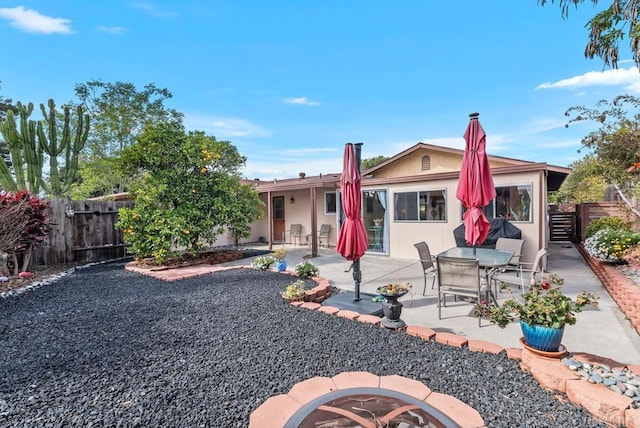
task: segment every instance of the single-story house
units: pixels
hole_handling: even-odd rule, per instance
[[[400,258],[417,258],[417,253],[413,244],[423,240],[429,244],[432,253],[436,254],[456,245],[453,230],[462,224],[463,206],[455,197],[464,150],[419,143],[378,165],[362,172],[363,221],[369,234],[369,253]],[[251,240],[263,239],[271,245],[290,241],[289,233],[292,224],[302,224],[302,245],[308,239],[314,255],[318,247],[318,232],[323,224],[330,224],[329,246],[335,246],[341,221],[340,192],[340,173],[307,177],[302,171],[298,178],[268,181],[256,179],[248,182],[254,185],[265,205],[265,216],[253,226]],[[546,246],[549,238],[547,207],[547,192],[557,190],[571,170],[567,168],[497,156],[488,155],[497,196],[484,210],[488,218],[506,218],[522,231],[522,237],[525,241],[522,259],[530,262],[539,248]]]

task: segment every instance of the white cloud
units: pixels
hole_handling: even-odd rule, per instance
[[[186,127],[191,130],[200,130],[213,135],[218,139],[225,138],[254,137],[267,137],[271,136],[271,132],[245,119],[211,116],[206,116],[194,114],[185,114],[184,122]]]
[[[331,153],[340,151],[336,148],[324,148],[306,148],[284,149],[277,152],[288,156],[307,156],[315,154],[324,153]]]
[[[98,26],[97,29],[98,31],[107,33],[112,34],[118,35],[122,34],[127,31],[127,29],[123,27],[117,27]]]
[[[267,159],[255,160],[249,155],[246,165],[242,170],[242,175],[249,179],[258,178],[262,180],[284,179],[287,178],[297,178],[300,172],[305,172],[307,176],[313,176],[340,173],[342,166],[342,156],[318,160],[311,156],[306,160],[294,159],[290,160],[279,158],[276,161]]]
[[[320,104],[319,102],[310,100],[306,97],[300,97],[296,98],[284,98],[283,103],[299,105],[315,106]]]
[[[566,148],[571,147],[580,148],[582,145],[581,140],[577,139],[575,140],[556,141],[550,142],[542,143],[538,145],[538,147],[549,148]]]
[[[0,8],[0,18],[9,20],[11,26],[25,31],[29,33],[51,34],[55,33],[65,34],[74,33],[70,26],[71,20],[62,18],[54,18],[40,14],[38,11],[31,9],[26,9],[22,6],[18,6],[13,8]]]
[[[638,68],[634,67],[609,70],[601,72],[589,72],[576,76],[554,82],[546,82],[539,85],[534,89],[573,89],[596,86],[623,86],[627,90],[640,94],[640,73]]]
[[[164,9],[152,3],[148,2],[136,2],[129,5],[134,8],[142,11],[154,17],[159,18],[163,18],[172,17],[176,16],[176,13],[167,9]]]
[[[535,118],[530,121],[526,126],[525,133],[538,133],[552,130],[556,129],[565,128],[566,122],[568,121],[555,118]]]

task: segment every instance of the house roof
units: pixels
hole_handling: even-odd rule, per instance
[[[430,181],[455,178],[459,178],[459,171],[455,171],[394,177],[374,177],[375,172],[419,150],[424,149],[463,156],[464,150],[432,145],[421,142],[369,169],[362,171],[362,186]],[[546,171],[547,179],[547,190],[556,191],[570,172],[570,168],[498,156],[488,155],[490,161],[495,160],[509,165],[490,169],[493,175],[509,174],[532,171]],[[298,178],[267,181],[263,180],[245,180],[244,184],[253,184],[259,192],[307,189],[312,187],[337,188],[340,184],[340,173],[334,173],[308,177],[302,175]]]

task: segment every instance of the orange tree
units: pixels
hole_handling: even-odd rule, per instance
[[[136,192],[138,196],[136,207],[119,210],[120,219],[116,226],[123,230],[125,241],[136,258],[153,257],[161,263],[174,254],[176,248],[183,248],[192,253],[211,245],[221,233],[230,232],[239,238],[248,236],[250,230],[248,226],[262,215],[262,203],[254,189],[241,184],[239,170],[246,160],[229,141],[220,141],[199,131],[186,133],[180,125],[166,123],[147,128],[132,146],[123,150],[118,165],[123,173],[141,177],[140,185]]]

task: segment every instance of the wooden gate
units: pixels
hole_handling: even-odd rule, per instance
[[[79,201],[71,201],[63,199],[52,199],[50,211],[51,217],[51,229],[44,246],[37,249],[34,255],[34,264],[83,263],[107,260],[125,256],[125,249],[121,231],[115,228],[118,216],[118,209],[124,207],[130,207],[134,206],[134,201],[97,201],[93,200]]]
[[[577,230],[577,216],[576,212],[554,212],[549,213],[550,241],[564,241],[579,242]]]

